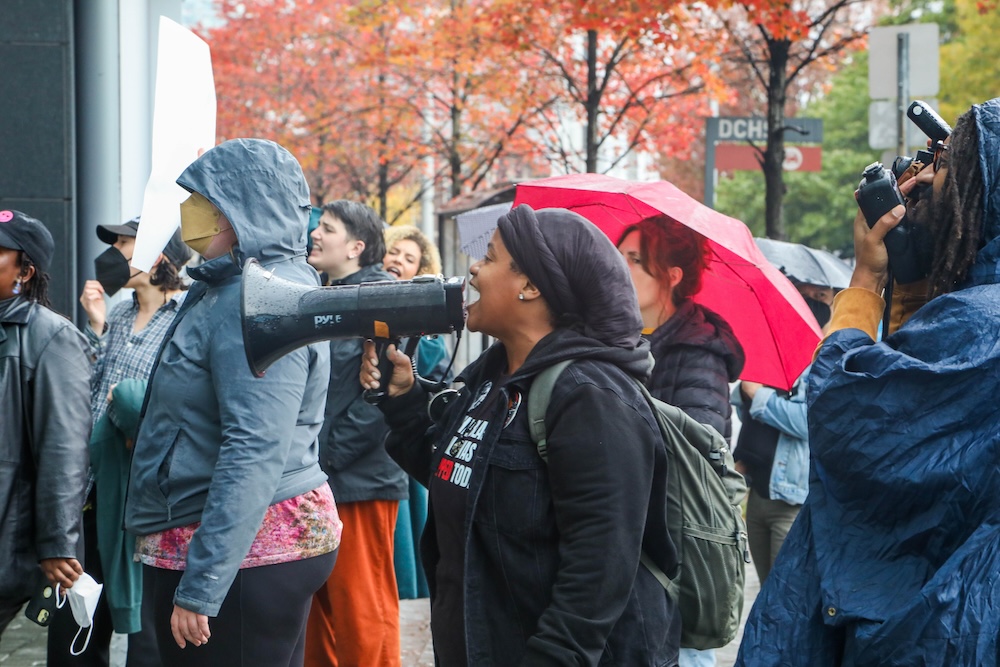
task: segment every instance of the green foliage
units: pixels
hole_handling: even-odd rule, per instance
[[[802,110],[800,116],[822,118],[824,126],[823,163],[822,172],[806,173],[785,172],[787,193],[784,202],[784,213],[788,240],[846,255],[853,255],[852,225],[857,209],[853,196],[864,166],[879,159],[880,153],[868,148],[868,69],[867,52],[855,54],[834,78],[829,94]],[[734,175],[721,178],[716,191],[718,210],[746,222],[756,236],[764,235],[764,180],[762,172],[738,172]]]
[[[891,13],[880,21],[878,25],[903,25],[911,23],[938,23],[942,41],[948,41],[958,28],[958,21],[956,9],[956,0],[890,0]]]
[[[980,12],[976,0],[953,0],[957,13],[957,31],[952,41],[941,47],[941,91],[939,96],[942,116],[951,123],[973,104],[983,102],[1000,94],[993,69],[1000,56],[1000,40],[996,39],[1000,31],[1000,10],[993,8]]]

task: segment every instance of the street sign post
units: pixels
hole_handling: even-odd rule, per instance
[[[899,155],[908,152],[908,146],[915,145],[910,134],[911,128],[904,111],[913,99],[935,98],[939,89],[939,27],[934,22],[897,26],[871,28],[869,35],[869,93],[873,101],[869,110],[869,143],[872,148],[895,147]],[[916,145],[923,145],[923,140],[918,138]],[[887,107],[893,110],[887,114]]]
[[[910,37],[907,62],[909,94],[914,98],[937,97],[939,90],[939,26],[935,23],[920,23],[897,26],[871,28],[869,34],[869,93],[872,100],[896,98],[898,82],[898,34],[905,33]]]
[[[728,167],[753,170],[760,169],[752,144],[767,143],[768,125],[765,118],[755,117],[708,117],[706,121],[706,137],[705,204],[714,208],[717,170],[724,170],[716,164],[717,143],[728,142],[719,146],[721,159],[736,160],[738,164],[749,165],[742,167]],[[820,146],[793,146],[793,144],[821,144],[823,137],[823,121],[817,118],[785,118],[784,133],[786,144],[784,170],[820,171]],[[754,167],[747,159],[753,160]]]

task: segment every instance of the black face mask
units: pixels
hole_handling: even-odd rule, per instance
[[[818,323],[821,328],[827,324],[831,317],[831,307],[827,304],[807,296],[803,295],[803,297],[810,310],[817,320]]]
[[[95,260],[95,270],[96,278],[100,283],[108,296],[112,296],[125,286],[132,276],[131,270],[128,261],[118,249],[112,246],[98,256]]]

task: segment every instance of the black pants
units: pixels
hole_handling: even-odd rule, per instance
[[[253,667],[302,666],[304,657],[305,628],[313,594],[326,582],[333,568],[337,552],[293,562],[239,570],[216,618],[209,618],[210,640],[198,648],[189,643],[181,650],[172,636],[170,621],[174,606],[173,597],[184,572],[144,567],[144,597],[152,598],[154,619],[161,660],[164,666],[209,667],[224,665],[235,667]]]
[[[68,603],[54,613],[49,629],[47,643],[47,667],[108,667],[110,660],[110,644],[113,630],[106,589],[102,594],[95,612],[93,633],[86,650],[79,656],[70,655],[69,648],[79,628],[76,623]],[[128,635],[127,667],[160,667],[152,616],[152,605],[143,600],[141,615],[142,628],[139,632]],[[104,583],[103,570],[99,556],[97,532],[96,509],[90,509],[83,512],[82,540],[83,545],[81,563],[86,571],[99,583]],[[84,629],[76,643],[76,651],[82,646],[88,630]],[[92,494],[90,501],[96,508],[96,503]]]
[[[93,622],[93,632],[86,650],[79,656],[70,655],[70,647],[79,628],[73,616],[71,608],[68,602],[53,614],[47,637],[47,666],[52,667],[108,667],[110,659],[110,639],[113,631],[109,608],[103,593],[95,612]],[[96,511],[92,509],[84,510],[80,544],[77,557],[85,571],[99,583],[104,583],[104,578],[97,547]],[[73,649],[79,650],[86,640],[88,629],[83,629]]]
[[[0,637],[2,637],[3,632],[10,623],[17,616],[27,599],[20,600],[0,600]]]

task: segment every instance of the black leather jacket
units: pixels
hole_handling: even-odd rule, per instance
[[[86,341],[69,320],[48,309],[23,299],[16,300],[0,318],[0,565],[0,600],[13,601],[27,599],[36,576],[39,559],[77,556],[77,544],[89,462],[87,449],[91,426],[90,405],[90,369]]]

